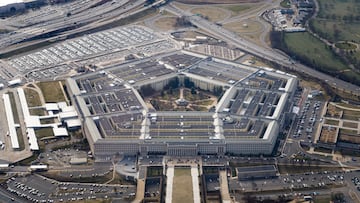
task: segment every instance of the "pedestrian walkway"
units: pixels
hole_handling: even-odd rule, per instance
[[[174,170],[174,166],[169,166],[167,170],[166,176],[167,176],[166,192],[166,196],[165,203],[172,203],[172,198],[173,186]]]
[[[193,195],[194,201],[192,202],[196,203],[200,203],[201,202],[199,186],[199,175],[198,168],[194,166],[192,166],[191,169],[192,182],[193,188]]]
[[[219,172],[220,180],[220,187],[221,197],[223,201],[221,202],[226,203],[231,203],[231,199],[230,197],[228,185],[227,174],[225,170],[223,170]]]

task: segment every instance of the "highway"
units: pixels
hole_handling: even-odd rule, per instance
[[[11,25],[21,27],[17,30],[9,33],[3,34],[2,38],[0,42],[0,47],[7,47],[21,42],[34,37],[69,27],[74,27],[73,32],[85,25],[90,25],[95,28],[98,24],[97,22],[103,22],[107,20],[112,20],[128,12],[133,13],[133,10],[139,7],[143,8],[142,4],[144,4],[145,0],[120,0],[115,2],[110,2],[94,7],[92,3],[85,2],[83,7],[75,7],[76,9],[72,8],[55,6],[55,8],[45,8],[42,14],[37,14],[34,16],[29,16],[28,20],[25,16],[20,16],[14,19],[10,19]],[[67,16],[68,12],[72,15]]]
[[[345,90],[350,91],[355,94],[360,94],[360,90],[359,86],[355,85],[333,77],[315,70],[311,68],[301,64],[297,63],[295,64],[289,60],[289,56],[280,53],[270,48],[266,47],[262,47],[241,37],[234,33],[226,29],[199,16],[193,14],[189,12],[183,10],[170,3],[164,7],[167,11],[172,13],[178,16],[187,16],[189,21],[194,25],[229,43],[249,53],[266,60],[271,61],[284,66],[289,67],[300,72],[303,72],[316,78],[323,80],[333,87],[339,88],[341,90]]]

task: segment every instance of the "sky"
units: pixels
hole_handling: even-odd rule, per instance
[[[6,4],[19,3],[24,1],[22,0],[0,0],[0,7],[3,6],[8,5]]]

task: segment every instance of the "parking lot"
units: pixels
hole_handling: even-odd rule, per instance
[[[7,181],[5,185],[1,185],[8,191],[29,201],[34,202],[61,202],[76,201],[88,199],[108,199],[112,198],[121,199],[126,199],[130,196],[134,196],[136,188],[134,186],[118,185],[90,184],[74,183],[68,183],[55,181],[41,176],[35,175],[31,175],[24,177],[13,177]],[[123,201],[127,202],[126,200]]]
[[[130,47],[134,47],[135,48],[134,52],[138,53],[140,52],[147,55],[151,55],[155,52],[159,52],[175,47],[169,40],[164,40],[158,36],[151,30],[145,27],[132,25],[113,29],[87,35],[86,36],[66,41],[26,55],[10,59],[9,64],[12,67],[23,74],[28,74],[27,76],[36,80],[52,77],[66,73],[71,69],[66,63],[70,61],[74,61],[87,59],[94,60],[95,56],[102,55],[100,59],[104,59],[104,55],[111,54],[115,51],[118,52],[122,50],[125,50]]]
[[[294,189],[311,188],[315,190],[318,189],[326,188],[332,185],[336,185],[342,187],[346,186],[344,179],[344,172],[329,172],[325,171],[322,173],[316,173],[312,172],[301,174],[288,174],[282,175],[277,178],[252,180],[240,181],[236,180],[230,181],[230,188],[235,190],[248,191],[265,191],[290,189]]]
[[[321,110],[322,110],[324,106],[324,102],[313,99],[308,99],[308,90],[304,90],[303,92],[297,92],[295,96],[296,105],[299,107],[299,112],[296,117],[291,133],[291,138],[301,140],[307,140],[307,142],[313,143],[316,132],[319,123],[322,118],[320,118],[321,114]]]

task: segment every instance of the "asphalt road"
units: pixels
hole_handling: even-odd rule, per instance
[[[66,36],[75,33],[83,31],[85,29],[89,29],[100,26],[107,23],[130,15],[139,12],[146,8],[139,5],[144,4],[144,0],[131,1],[124,0],[113,3],[109,2],[96,7],[91,7],[92,3],[90,2],[82,6],[87,9],[78,8],[77,10],[73,10],[70,8],[58,6],[53,10],[61,14],[54,16],[48,16],[49,11],[44,11],[41,19],[33,19],[34,23],[28,22],[30,24],[20,28],[13,32],[3,34],[0,43],[0,47],[6,48],[10,45],[10,49],[15,48],[12,45],[16,47],[21,46],[22,41],[54,31],[76,25],[80,26],[68,31],[60,32]],[[18,21],[22,21],[26,20],[26,14],[18,17],[12,17],[11,20],[15,25]],[[52,38],[65,37],[61,35],[58,35]],[[67,17],[67,13],[75,13],[73,14]],[[141,9],[134,9],[138,7]]]

